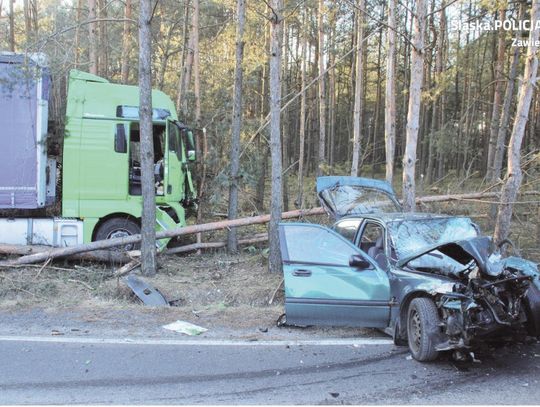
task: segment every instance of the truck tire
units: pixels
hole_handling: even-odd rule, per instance
[[[95,235],[95,240],[103,240],[140,234],[141,230],[139,225],[134,221],[128,218],[111,218],[102,223],[99,227]],[[129,244],[122,247],[112,248],[112,250],[126,250],[126,251],[138,249],[141,244],[135,243],[133,244]]]
[[[407,328],[408,345],[412,355],[415,360],[423,362],[432,361],[438,358],[438,353],[432,339],[432,333],[439,327],[439,317],[436,306],[432,300],[428,298],[416,298],[411,301],[408,309]]]

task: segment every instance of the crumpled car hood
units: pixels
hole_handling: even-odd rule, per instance
[[[459,241],[451,242],[426,248],[397,262],[397,266],[401,267],[413,260],[426,254],[434,251],[438,251],[465,265],[474,259],[482,274],[494,277],[499,276],[505,268],[509,267],[518,269],[527,275],[534,277],[535,284],[540,288],[540,283],[538,269],[536,264],[522,258],[512,256],[512,257],[503,258],[491,238],[483,236]],[[458,273],[453,273],[455,277],[459,277]]]

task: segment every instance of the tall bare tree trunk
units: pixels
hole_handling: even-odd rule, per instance
[[[326,139],[326,102],[325,79],[325,45],[324,38],[325,34],[324,19],[324,0],[318,0],[318,7],[317,11],[318,23],[318,69],[319,77],[318,86],[319,108],[319,136],[318,157],[317,176],[321,175],[326,162],[326,149],[325,145]]]
[[[372,149],[371,158],[371,175],[373,179],[375,176],[375,170],[377,165],[378,151],[379,126],[381,109],[382,93],[381,63],[382,55],[383,33],[382,27],[379,31],[377,58],[377,66],[376,70],[377,74],[376,81],[376,88],[375,111],[372,120],[372,142],[371,151]],[[384,14],[384,10],[380,13]]]
[[[99,36],[98,45],[98,61],[99,65],[98,71],[99,75],[106,77],[108,76],[108,48],[109,44],[107,38],[107,30],[106,21],[99,21],[98,26],[99,30],[98,31]],[[99,19],[104,20],[107,18],[107,0],[98,0]]]
[[[182,45],[179,64],[180,72],[177,88],[176,108],[178,112],[181,112],[182,102],[185,97],[186,90],[184,86],[185,84],[184,78],[186,74],[187,66],[186,56],[188,44],[188,32],[189,18],[190,0],[184,0],[184,17],[182,29]]]
[[[498,40],[497,57],[495,69],[495,86],[492,111],[489,142],[488,155],[488,166],[487,177],[488,181],[495,181],[496,179],[494,172],[495,157],[499,130],[499,123],[501,111],[501,105],[503,94],[504,83],[503,82],[504,78],[505,44],[506,30],[500,29],[498,35]],[[504,3],[499,10],[499,20],[504,22],[506,12]]]
[[[538,62],[538,58],[537,54],[538,48],[537,44],[540,36],[540,29],[532,29],[529,34],[528,48],[523,77],[519,93],[519,98],[512,132],[509,145],[506,181],[502,188],[501,197],[501,204],[498,212],[494,235],[495,242],[499,243],[508,237],[510,228],[513,206],[520,188],[522,179],[521,160],[521,146],[529,114],[530,107],[537,80]],[[533,0],[530,16],[531,22],[531,28],[540,22],[540,0]]]
[[[304,11],[303,18],[302,35],[301,40],[302,44],[301,63],[301,82],[300,86],[301,96],[300,104],[299,143],[299,151],[298,158],[299,162],[298,167],[298,186],[297,197],[295,203],[296,207],[302,207],[303,203],[303,185],[304,167],[305,145],[306,121],[306,80],[307,60],[306,62],[307,54],[307,29],[306,25],[307,17],[307,11]]]
[[[96,19],[96,0],[88,0],[88,6],[89,10],[88,19],[93,22],[88,23],[89,35],[88,39],[89,43],[89,73],[97,75],[98,73],[98,61],[97,42],[96,29],[97,25],[95,21]]]
[[[76,22],[77,24],[75,35],[75,66],[78,70],[80,63],[80,42],[81,28],[80,24],[82,19],[82,15],[83,1],[85,0],[77,0]]]
[[[283,173],[282,183],[283,187],[283,211],[289,211],[289,186],[288,179],[289,159],[289,129],[290,125],[289,120],[289,112],[286,108],[283,112],[283,116],[281,122],[282,164],[285,169]],[[284,18],[282,28],[282,32],[283,36],[282,41],[282,72],[281,77],[282,91],[282,95],[288,95],[289,81],[290,76],[289,73],[289,26]]]
[[[30,0],[24,0],[23,3],[23,7],[25,26],[26,42],[26,46],[28,47],[33,39],[32,32],[31,11]]]
[[[389,0],[388,5],[388,17],[387,22],[388,26],[387,35],[387,54],[386,77],[385,100],[385,142],[386,164],[386,181],[391,184],[393,182],[395,150],[396,116],[396,92],[395,87],[396,51],[396,47],[395,43],[396,39],[395,31],[397,27],[396,26],[395,11],[396,13],[397,0]]]
[[[195,123],[197,128],[199,128],[201,124],[201,106],[200,83],[200,63],[199,30],[199,15],[200,13],[199,0],[193,0],[192,28],[193,32],[192,36],[193,42],[193,72],[194,88],[195,110]]]
[[[129,67],[130,69],[129,57],[131,46],[131,24],[130,20],[132,15],[132,7],[131,0],[126,0],[124,12],[124,16],[125,20],[123,24],[123,45],[121,61],[121,80],[123,84],[127,84],[129,79]]]
[[[330,145],[327,149],[327,160],[330,167],[334,165],[336,138],[336,69],[332,67],[335,65],[336,45],[336,16],[337,12],[336,7],[334,4],[329,19],[329,25],[330,29],[329,38],[328,64],[330,68],[328,75],[328,110],[329,130],[327,139],[328,139],[327,145]]]
[[[506,138],[509,126],[510,118],[510,109],[514,94],[515,81],[517,74],[517,69],[519,61],[520,47],[514,47],[511,64],[504,96],[500,120],[499,123],[497,140],[494,157],[494,161],[492,179],[495,180],[499,179],[501,176],[504,153],[504,148],[506,144]],[[522,20],[524,15],[525,3],[521,1],[519,12],[518,21]]]
[[[154,150],[153,141],[152,108],[151,47],[151,24],[152,0],[140,0],[139,31],[139,84],[140,104],[139,108],[140,124],[140,148],[142,194],[143,206],[141,229],[141,266],[143,274],[149,276],[156,275],[156,234],[155,230],[156,218],[154,175]]]
[[[200,6],[199,0],[193,0],[192,29],[193,60],[194,100],[195,98],[195,126],[199,129],[201,126],[201,100],[200,77],[200,56],[199,33],[199,28]],[[202,205],[199,205],[197,211],[197,222],[202,222]],[[197,244],[202,242],[202,234],[198,233],[196,237]],[[202,254],[199,249],[196,254]]]
[[[364,67],[364,24],[365,18],[363,10],[364,10],[365,4],[364,0],[358,0],[356,12],[357,16],[357,29],[356,68],[354,100],[353,123],[353,152],[351,170],[351,176],[357,176],[361,151],[361,136],[363,124],[362,121],[363,99],[363,81],[364,75],[363,71]]]
[[[425,183],[429,185],[432,181],[434,173],[434,165],[436,152],[435,145],[437,139],[435,133],[440,124],[439,120],[439,111],[438,109],[441,104],[437,96],[438,92],[436,88],[434,99],[432,105],[432,117],[431,128],[429,136],[429,140],[426,175]],[[441,86],[442,75],[444,63],[444,52],[446,33],[446,20],[445,1],[441,1],[440,22],[441,28],[435,46],[436,57],[435,66],[435,87]]]
[[[181,102],[181,109],[184,120],[186,120],[188,113],[188,95],[191,82],[192,72],[194,57],[194,49],[193,28],[190,33],[190,38],[188,42],[188,46],[186,60],[184,68],[183,79],[183,90]]]
[[[259,150],[259,154],[262,154],[262,159],[260,159],[259,174],[257,181],[256,198],[256,206],[258,211],[260,212],[264,211],[265,203],[266,179],[268,167],[268,163],[270,152],[267,140],[263,139],[262,135],[260,132],[257,137],[257,142]],[[265,118],[267,114],[267,102],[269,105],[269,100],[267,99],[268,91],[268,87],[267,72],[268,74],[267,64],[263,64],[260,71],[259,106],[260,104],[259,115],[259,125],[262,125],[266,120]],[[264,26],[264,49],[270,49],[270,23]],[[270,13],[270,8],[267,4],[265,12]]]
[[[10,50],[11,52],[15,52],[15,46],[16,48],[15,39],[15,29],[14,8],[14,4],[15,0],[8,0],[9,4],[9,44]]]
[[[424,34],[426,22],[426,4],[424,0],[418,0],[416,3],[416,13],[413,18],[414,24],[412,41],[411,74],[408,109],[406,132],[406,142],[405,153],[403,159],[403,205],[405,211],[415,211],[415,199],[416,191],[415,176],[416,156],[421,98],[421,93],[423,77],[424,51]]]
[[[283,5],[282,0],[271,0],[271,24],[269,74],[270,78],[270,139],[271,161],[271,217],[269,225],[269,270],[272,272],[281,272],[282,268],[278,229],[281,218],[282,198],[282,158],[280,136],[280,118],[281,80],[280,76],[281,68],[281,49],[283,9]]]
[[[26,47],[30,47],[34,44],[31,43],[37,39],[38,24],[37,26],[37,0],[24,0],[23,3],[24,18],[25,22],[26,40]]]
[[[242,96],[243,74],[244,31],[245,23],[245,0],[237,0],[237,20],[236,43],[236,66],[235,71],[234,94],[232,124],[230,178],[229,196],[228,219],[236,219],[238,216],[238,205],[239,171],[240,165],[239,161],[240,143],[240,137],[242,118]],[[238,249],[238,244],[236,228],[232,228],[228,230],[227,243],[227,249],[229,253],[236,253]]]

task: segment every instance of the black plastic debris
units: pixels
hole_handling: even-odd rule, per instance
[[[133,292],[145,305],[152,306],[169,306],[169,303],[159,291],[159,290],[153,287],[141,279],[136,277],[135,275],[129,274],[125,279],[128,286]]]

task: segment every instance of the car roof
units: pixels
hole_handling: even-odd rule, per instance
[[[467,217],[465,216],[456,216],[444,214],[424,213],[406,213],[399,212],[395,213],[376,213],[357,215],[352,215],[341,218],[335,223],[338,223],[345,219],[370,219],[377,220],[383,223],[387,223],[392,221],[419,220],[439,219],[461,217]]]

